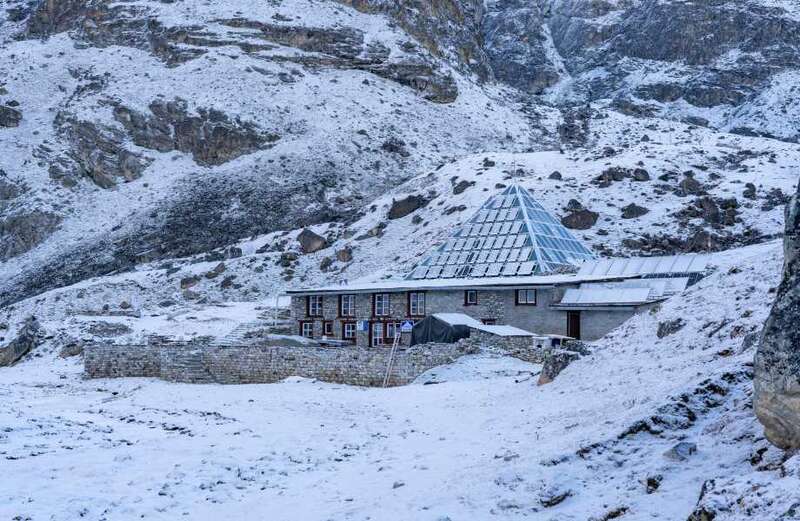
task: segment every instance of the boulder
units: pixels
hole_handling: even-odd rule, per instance
[[[767,439],[782,449],[800,449],[800,328],[796,327],[800,319],[800,201],[796,195],[786,208],[786,226],[784,240],[784,262],[782,279],[770,314],[765,324],[755,358],[754,377],[754,412],[764,427]]]
[[[664,453],[665,458],[675,461],[684,461],[697,452],[697,446],[695,443],[687,442],[679,442]]]
[[[318,251],[327,247],[327,242],[325,238],[306,228],[299,234],[297,239],[300,244],[303,253],[308,254]]]
[[[344,248],[336,251],[336,259],[340,262],[346,263],[352,261],[353,257],[353,251],[349,246]]]
[[[18,127],[22,119],[22,113],[16,109],[6,106],[0,105],[0,127],[10,128],[14,127]]]
[[[397,200],[393,200],[392,204],[387,215],[388,219],[398,219],[406,216],[427,205],[429,201],[425,197],[418,195],[411,195],[403,199]]]
[[[454,185],[452,190],[454,195],[457,195],[462,193],[467,189],[475,185],[475,181],[462,180]]]
[[[561,223],[567,228],[579,230],[586,230],[592,227],[597,221],[599,217],[598,213],[583,208],[579,210],[575,210],[561,218]]]
[[[552,382],[568,365],[582,356],[590,353],[583,344],[576,341],[566,345],[564,348],[550,348],[545,350],[543,354],[543,365],[537,385],[543,385]]]
[[[698,181],[691,175],[686,174],[684,178],[679,184],[679,188],[678,192],[682,195],[699,194],[703,192],[703,188],[702,184]]]
[[[632,203],[622,208],[622,218],[627,219],[637,218],[649,213],[649,210],[634,203]]]

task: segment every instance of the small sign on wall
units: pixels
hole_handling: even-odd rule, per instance
[[[413,329],[414,323],[411,321],[409,321],[408,320],[401,323],[401,327],[400,328],[401,332],[411,332]]]
[[[358,331],[367,332],[369,329],[369,321],[363,320],[359,320],[361,321],[357,321],[357,329]]]

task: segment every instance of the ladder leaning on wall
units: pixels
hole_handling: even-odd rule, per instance
[[[396,331],[389,356],[386,373],[383,382],[383,387],[387,387],[388,385],[397,349],[400,343],[401,335],[400,331]]]

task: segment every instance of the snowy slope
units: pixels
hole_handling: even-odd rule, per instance
[[[248,386],[196,386],[141,379],[81,381],[79,362],[42,357],[0,372],[0,391],[9,407],[0,411],[3,429],[0,448],[6,470],[16,477],[0,491],[0,515],[52,519],[151,518],[155,519],[271,516],[275,519],[481,519],[490,517],[548,519],[601,519],[615,511],[626,519],[686,519],[695,508],[704,481],[716,480],[724,490],[709,485],[703,506],[728,505],[714,519],[742,519],[742,503],[756,519],[775,519],[791,507],[800,481],[797,462],[767,448],[750,408],[751,333],[757,332],[767,313],[780,266],[780,244],[772,243],[733,251],[717,259],[716,272],[685,294],[664,303],[658,311],[634,319],[592,346],[594,354],[573,364],[550,385],[536,387],[537,366],[484,353],[420,379],[439,383],[384,390],[354,388],[293,379],[279,384]],[[671,461],[662,454],[680,441],[696,443],[699,450],[685,461]],[[656,337],[659,322],[684,319],[685,324],[675,335]],[[762,484],[758,495],[745,488],[746,482]],[[647,478],[660,482],[657,490],[647,493]],[[555,506],[544,506],[562,493],[568,495]]]

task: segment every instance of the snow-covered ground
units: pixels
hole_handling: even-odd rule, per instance
[[[768,313],[781,262],[780,244],[774,241],[717,256],[715,273],[656,311],[636,317],[593,346],[593,354],[569,366],[551,385],[536,386],[538,366],[486,352],[424,374],[415,385],[390,389],[367,389],[296,379],[270,385],[223,386],[173,384],[151,379],[82,380],[80,360],[43,356],[0,371],[0,468],[5,478],[0,491],[0,519],[188,519],[419,520],[518,518],[572,520],[601,519],[687,519],[708,479],[728,483],[722,488],[707,483],[705,500],[726,505],[718,519],[776,519],[800,499],[800,463],[768,448],[750,408],[752,341]],[[671,460],[663,454],[681,441],[697,444],[697,452],[684,461]],[[681,319],[679,331],[658,339],[658,324]]]

